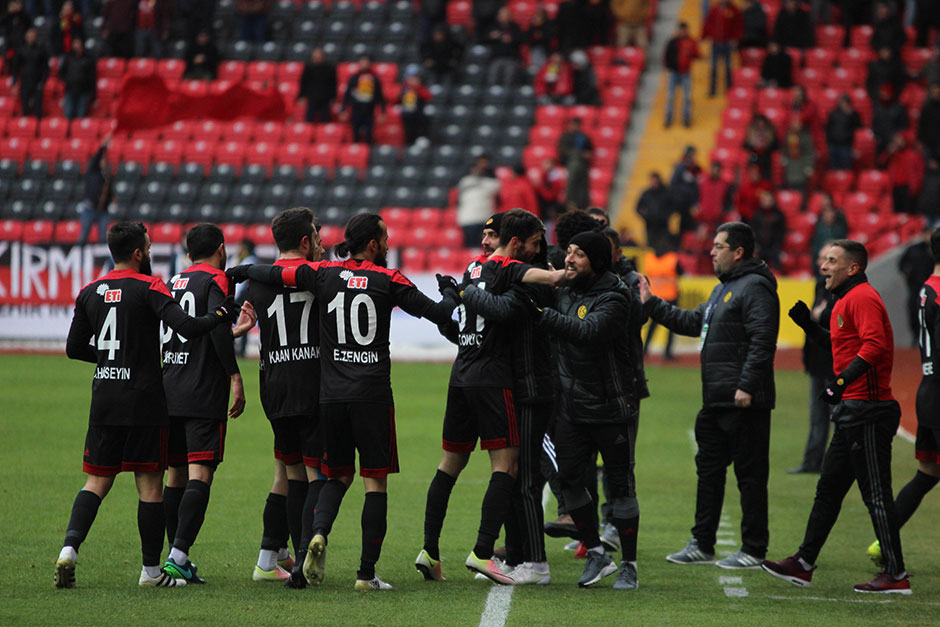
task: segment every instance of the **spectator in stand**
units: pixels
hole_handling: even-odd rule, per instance
[[[782,9],[777,16],[774,27],[773,40],[783,48],[798,48],[804,50],[815,46],[815,32],[812,17],[808,10],[796,0],[785,0]]]
[[[312,50],[310,60],[304,65],[299,84],[298,99],[306,102],[306,111],[305,118],[308,123],[322,123],[329,122],[331,118],[330,108],[337,94],[337,76],[335,64],[327,61],[323,49],[318,46]]]
[[[734,207],[744,222],[750,223],[756,212],[759,204],[760,194],[765,191],[772,192],[773,188],[769,180],[763,177],[760,166],[756,162],[750,161],[746,167],[745,173],[739,185],[735,196]]]
[[[740,10],[728,0],[720,0],[710,8],[705,21],[702,34],[702,40],[710,39],[712,43],[711,50],[711,63],[709,96],[714,97],[717,93],[717,83],[718,63],[723,59],[725,71],[725,82],[726,92],[732,85],[731,71],[732,53],[739,43],[743,34],[743,18]]]
[[[541,104],[573,104],[573,80],[571,67],[560,52],[553,52],[539,69],[536,75],[534,83],[535,92]]]
[[[842,94],[839,98],[836,106],[827,119],[825,132],[830,161],[829,165],[832,170],[845,170],[852,169],[854,156],[853,151],[854,138],[856,130],[862,128],[861,118],[854,109],[848,95]]]
[[[159,58],[163,56],[164,42],[169,38],[169,11],[167,5],[167,0],[139,0],[137,7],[135,38],[135,57],[150,57]]]
[[[59,80],[64,84],[64,113],[66,118],[70,120],[86,117],[91,104],[95,98],[97,81],[96,62],[85,53],[83,40],[75,37],[71,42],[71,51],[63,57],[58,69]]]
[[[485,35],[484,41],[490,48],[490,66],[488,74],[488,85],[502,84],[508,91],[515,83],[516,74],[520,66],[520,46],[522,42],[522,35],[520,29],[511,19],[511,13],[508,7],[502,7],[498,12],[495,23]]]
[[[31,27],[32,17],[23,7],[22,0],[10,0],[5,13],[0,18],[5,44],[4,52],[7,71],[11,73],[11,67],[17,51],[24,45],[26,31]]]
[[[886,46],[877,49],[877,58],[868,64],[868,73],[866,81],[866,88],[869,95],[873,100],[877,99],[881,86],[885,84],[891,85],[896,93],[900,94],[906,80],[906,70],[899,56]]]
[[[644,219],[646,226],[646,237],[647,245],[652,246],[659,244],[665,245],[668,240],[674,247],[674,242],[669,229],[669,224],[672,213],[669,189],[663,183],[661,175],[656,171],[649,174],[649,186],[641,194],[637,204],[636,211],[639,216]]]
[[[931,49],[931,55],[923,70],[922,75],[925,81],[928,86],[935,83],[940,83],[940,39],[938,39]]]
[[[792,58],[789,53],[782,49],[780,45],[775,41],[771,41],[768,45],[767,54],[762,62],[761,73],[761,82],[763,86],[787,89],[793,86],[793,66]]]
[[[793,117],[790,122],[781,153],[781,163],[784,169],[783,188],[798,191],[802,194],[805,203],[808,196],[810,183],[815,169],[816,153],[814,144],[810,134],[797,117]]]
[[[671,209],[679,213],[680,219],[679,231],[685,232],[693,229],[692,212],[693,207],[699,202],[699,178],[703,170],[698,164],[696,158],[697,152],[695,146],[687,145],[680,160],[675,167],[670,182]]]
[[[916,6],[914,14],[914,24],[917,32],[915,46],[921,48],[927,47],[931,37],[940,35],[940,4],[933,0],[916,0]]]
[[[909,122],[907,111],[896,97],[896,93],[890,84],[884,84],[879,91],[879,98],[873,106],[872,131],[875,137],[876,149],[876,155],[880,157],[897,133],[908,128]]]
[[[503,0],[475,0],[472,4],[472,11],[474,23],[474,31],[482,42],[485,43],[488,34],[495,25],[498,13],[505,4]]]
[[[645,253],[643,268],[644,273],[649,283],[651,293],[674,306],[678,306],[679,288],[679,278],[683,273],[675,248],[670,246],[668,239],[650,243],[652,248]],[[663,361],[673,361],[675,358],[672,350],[674,337],[674,332],[666,326],[667,336],[663,354]],[[650,318],[648,331],[643,346],[643,356],[647,354],[654,333],[659,325],[655,319]]]
[[[417,66],[412,66],[406,70],[403,83],[398,102],[400,106],[402,122],[405,135],[405,141],[407,145],[413,144],[420,138],[428,138],[428,132],[429,120],[424,107],[431,101],[432,95],[422,83]]]
[[[803,86],[796,86],[793,91],[793,95],[790,106],[790,122],[794,119],[799,120],[802,126],[810,133],[811,137],[815,137],[816,133],[820,128],[818,111],[814,103],[809,99],[806,91]]]
[[[843,45],[847,48],[851,46],[851,31],[854,26],[862,25],[871,23],[872,13],[872,0],[841,0],[839,3],[842,14],[845,33]]]
[[[750,161],[757,163],[760,168],[762,177],[768,180],[772,179],[772,154],[779,149],[779,142],[773,125],[765,115],[757,113],[752,118],[746,130],[743,148],[750,154]]]
[[[896,132],[885,152],[878,157],[879,165],[886,167],[891,189],[894,213],[911,213],[917,209],[917,199],[923,182],[924,166],[923,158],[916,148],[907,143],[904,132]]]
[[[419,44],[423,46],[431,39],[433,31],[442,26],[446,27],[446,0],[424,0],[420,3],[419,16]]]
[[[464,248],[475,248],[480,245],[483,231],[483,225],[487,218],[496,212],[497,201],[500,185],[494,174],[487,155],[483,155],[478,158],[468,174],[461,178],[457,185],[458,194],[457,223],[464,231]]]
[[[617,47],[634,46],[645,49],[649,42],[647,30],[647,23],[650,17],[651,5],[651,0],[611,0],[611,10],[616,22],[616,43]]]
[[[700,179],[699,186],[699,200],[694,215],[696,221],[699,225],[700,230],[707,234],[714,233],[718,225],[727,221],[726,214],[731,204],[732,195],[730,183],[722,176],[722,164],[718,160],[711,164],[709,175]]]
[[[63,3],[57,20],[52,20],[50,38],[50,44],[51,52],[56,55],[68,54],[72,49],[72,43],[74,39],[84,40],[84,28],[82,16],[76,9],[73,2],[67,0]]]
[[[536,189],[539,198],[540,214],[546,226],[546,238],[551,239],[553,223],[556,217],[564,212],[563,201],[566,188],[566,170],[552,159],[545,159],[542,163],[538,182]]]
[[[379,123],[383,123],[386,105],[381,82],[377,74],[373,71],[371,57],[363,54],[359,59],[357,71],[349,79],[346,86],[341,111],[345,114],[347,110],[353,136],[353,141],[372,144],[373,140],[373,129],[376,118],[375,111],[376,106],[380,107]]]
[[[688,33],[688,25],[684,22],[680,22],[677,31],[667,44],[665,53],[664,64],[669,72],[669,79],[667,97],[665,127],[670,127],[673,121],[674,103],[676,89],[681,86],[683,95],[683,122],[686,127],[691,126],[691,63],[700,56],[697,43]]]
[[[922,108],[918,124],[918,139],[924,147],[925,156],[934,159],[940,158],[940,84],[934,84],[928,85],[928,96]]]
[[[757,0],[745,0],[745,4],[742,14],[742,24],[743,28],[741,41],[739,45],[740,48],[763,48],[767,45],[768,35],[767,16],[762,4]]]
[[[590,47],[592,41],[591,26],[587,15],[586,6],[590,0],[566,0],[559,5],[557,16],[560,49],[566,54],[574,49]]]
[[[822,200],[817,221],[816,221],[810,241],[810,253],[814,259],[818,259],[823,248],[831,241],[845,238],[848,233],[847,219],[844,213],[836,207],[830,194],[823,192],[821,196]],[[818,277],[818,268],[816,268]]]
[[[441,83],[459,67],[464,50],[463,45],[452,36],[445,25],[434,26],[430,40],[422,44],[420,48],[421,64],[430,75],[433,83]]]
[[[886,1],[879,1],[875,6],[875,11],[872,37],[870,42],[873,49],[879,50],[884,47],[890,48],[895,55],[900,55],[901,49],[906,42],[907,37],[899,14],[894,9],[894,4]]]
[[[566,130],[559,139],[558,146],[558,154],[561,161],[566,166],[567,174],[566,205],[568,209],[585,209],[590,205],[589,190],[589,171],[593,157],[593,145],[587,134],[582,131],[582,120],[578,118],[571,118],[568,122]]]
[[[190,42],[187,48],[185,56],[186,67],[183,77],[190,80],[216,80],[217,72],[220,61],[220,54],[217,47],[213,41],[209,31],[203,29],[197,35],[194,41]]]
[[[25,9],[26,13],[35,17],[52,17],[55,13],[56,0],[26,0]]]
[[[936,158],[930,158],[927,162],[924,174],[922,189],[918,202],[919,213],[925,216],[928,228],[933,229],[940,225],[940,161]]]
[[[574,104],[596,106],[600,104],[600,100],[597,77],[586,52],[582,50],[573,50],[570,55],[572,74]]]
[[[101,34],[107,43],[110,51],[110,56],[125,58],[133,57],[135,44],[134,33],[137,20],[137,0],[105,0],[102,11],[103,20]]]
[[[113,176],[110,163],[107,157],[107,149],[113,133],[108,133],[99,148],[89,161],[86,167],[84,178],[84,193],[82,201],[78,204],[78,211],[81,222],[81,229],[78,241],[78,246],[84,246],[88,241],[93,225],[98,224],[99,242],[105,243],[109,219],[109,207],[113,198],[113,192],[112,188]]]
[[[19,84],[22,115],[40,118],[43,112],[43,92],[45,83],[49,73],[49,57],[46,47],[38,41],[38,32],[35,27],[31,27],[25,32],[24,44],[17,51],[13,61],[12,81]]]
[[[499,211],[506,211],[516,208],[522,208],[537,216],[540,215],[538,197],[535,187],[529,179],[522,163],[517,163],[513,168],[514,177],[501,185],[499,193]]]
[[[262,44],[267,38],[267,18],[274,5],[274,0],[235,0],[235,7],[236,13],[239,17],[239,40]]]
[[[202,31],[212,34],[217,0],[176,0],[175,9],[183,19],[185,26],[184,31],[187,43],[194,41]]]
[[[779,208],[772,192],[765,190],[760,192],[758,209],[750,223],[755,235],[756,247],[756,253],[773,269],[779,272],[781,268],[780,258],[785,238],[787,226],[786,217]]]
[[[932,274],[934,263],[930,245],[930,238],[931,232],[929,228],[924,230],[920,238],[907,246],[898,263],[898,270],[904,278],[907,288],[907,306],[908,322],[911,333],[912,345],[917,346],[921,331],[919,317],[921,301],[919,296],[925,282]],[[931,334],[935,331],[930,329]]]
[[[530,21],[529,26],[525,34],[525,41],[529,48],[529,67],[541,67],[551,53],[558,50],[558,43],[557,22],[549,18],[544,6],[538,5]]]

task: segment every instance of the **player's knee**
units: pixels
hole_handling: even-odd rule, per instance
[[[188,474],[189,479],[194,479],[210,485],[214,476],[215,467],[196,463],[189,465]]]
[[[113,485],[114,481],[114,476],[105,476],[87,475],[85,484],[82,489],[96,494],[99,498],[104,499]]]
[[[298,463],[286,466],[286,476],[289,481],[307,481],[306,471],[302,463]]]
[[[575,510],[590,504],[592,500],[590,495],[586,489],[582,486],[577,488],[564,486],[562,492],[566,506],[569,511]]]
[[[613,516],[620,519],[627,519],[639,516],[639,509],[638,502],[636,497],[617,497],[613,499],[611,504]]]
[[[940,478],[940,464],[933,462],[924,461],[920,461],[918,465],[918,470],[925,474],[936,478]]]
[[[166,482],[167,487],[180,488],[185,487],[189,477],[188,467],[184,466],[172,466],[167,469]]]

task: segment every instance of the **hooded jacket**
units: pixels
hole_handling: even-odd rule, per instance
[[[692,310],[683,310],[653,296],[645,305],[645,311],[656,321],[679,334],[700,337],[703,404],[705,408],[733,408],[735,391],[740,389],[752,396],[752,409],[772,409],[775,404],[775,391],[773,365],[780,319],[780,307],[776,280],[767,265],[759,259],[751,258],[719,276],[720,283],[714,288],[707,302]]]

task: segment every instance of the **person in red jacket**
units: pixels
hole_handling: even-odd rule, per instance
[[[430,102],[432,97],[428,89],[422,84],[420,76],[416,68],[409,68],[406,72],[399,99],[403,127],[405,135],[406,145],[411,145],[420,137],[428,138],[428,117],[424,110],[425,105]]]
[[[705,228],[706,232],[713,233],[719,224],[725,221],[725,214],[730,205],[731,193],[729,182],[722,175],[722,163],[716,161],[711,164],[709,176],[700,178],[699,187],[699,197],[698,208],[694,216],[699,224]]]
[[[551,54],[547,60],[538,71],[534,84],[535,92],[540,101],[545,104],[568,104],[573,90],[572,69],[561,53],[556,52]]]
[[[734,202],[734,207],[744,222],[751,222],[758,206],[761,191],[774,191],[771,183],[762,176],[761,169],[757,163],[752,162],[747,165],[746,171],[738,187]]]
[[[501,211],[506,211],[517,208],[523,209],[537,216],[540,214],[538,198],[535,187],[528,177],[525,168],[521,163],[517,163],[513,169],[516,176],[502,185],[499,194]]]
[[[886,167],[892,192],[893,208],[896,213],[905,213],[916,211],[916,202],[922,186],[924,173],[924,163],[923,158],[919,151],[908,144],[904,132],[897,132],[886,150],[879,158],[880,163]]]
[[[854,586],[855,592],[911,594],[910,584],[904,565],[891,478],[892,440],[899,426],[900,406],[894,398],[890,386],[894,348],[892,328],[884,303],[865,275],[868,255],[864,246],[855,240],[834,240],[826,251],[821,273],[825,278],[825,286],[837,299],[832,310],[828,332],[812,320],[807,305],[799,300],[788,314],[814,341],[831,344],[834,376],[825,388],[821,398],[833,406],[831,417],[835,430],[824,460],[804,538],[798,552],[779,562],[764,560],[761,567],[768,573],[802,587],[810,585],[817,558],[838,517],[844,499],[853,483],[857,482],[880,545],[884,568],[872,581]]]
[[[710,8],[705,21],[702,34],[702,39],[711,39],[712,45],[709,97],[714,97],[717,92],[717,73],[719,58],[724,60],[726,91],[731,85],[731,58],[732,52],[737,46],[743,34],[743,22],[741,10],[728,0],[721,0]]]
[[[673,119],[675,93],[677,88],[681,86],[683,91],[683,122],[686,127],[691,126],[691,63],[700,56],[697,43],[689,34],[686,22],[680,22],[677,31],[667,44],[665,54],[664,63],[669,73],[665,127],[671,126]]]

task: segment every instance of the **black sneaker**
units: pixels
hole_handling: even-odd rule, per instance
[[[285,588],[292,589],[304,589],[309,585],[303,573],[303,567],[306,550],[300,550],[297,554],[293,567],[290,573],[290,577],[284,581]]]

